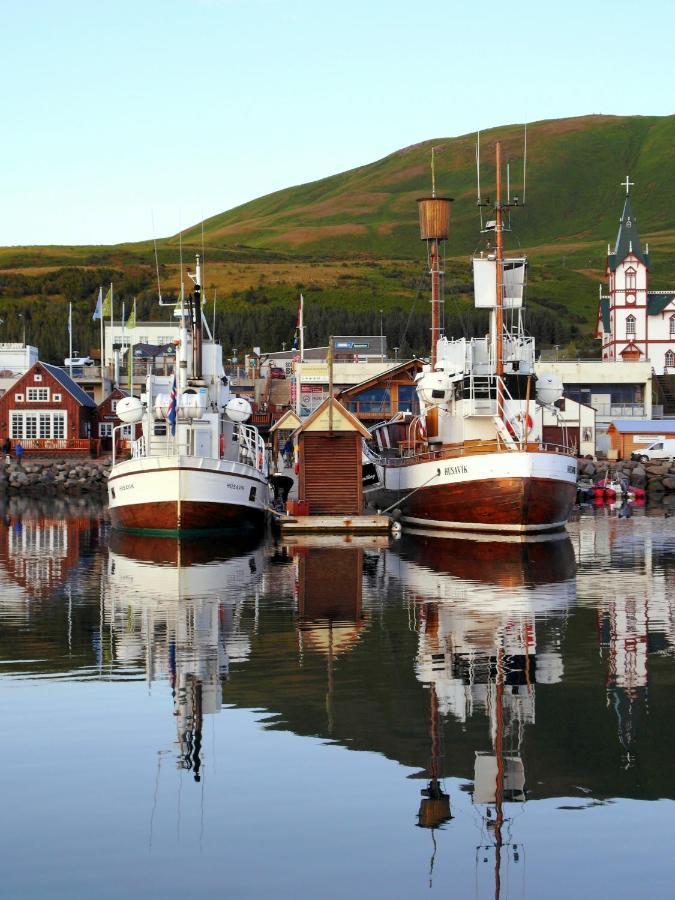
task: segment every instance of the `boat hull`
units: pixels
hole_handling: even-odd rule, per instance
[[[210,532],[245,528],[258,531],[264,527],[268,490],[266,478],[253,467],[226,461],[184,457],[150,457],[121,463],[111,471],[108,486],[110,515],[113,527],[129,531],[152,534],[195,535]]]
[[[564,528],[576,499],[576,460],[568,455],[540,452],[506,452],[427,461],[400,467],[383,467],[379,478],[384,489],[377,502],[387,501],[398,506],[404,524],[429,528],[494,532],[531,533],[554,531]]]

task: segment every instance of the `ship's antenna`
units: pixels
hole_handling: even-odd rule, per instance
[[[526,197],[526,173],[527,151],[527,123],[525,123],[524,128],[524,146],[523,169],[523,190],[522,205],[525,205]]]
[[[180,274],[181,292],[185,291],[184,290],[183,262],[182,245],[182,226],[180,220],[180,214],[179,217],[179,247],[180,269]]]
[[[479,209],[481,232],[483,229],[483,220],[481,200],[480,181],[480,131],[477,132],[476,149],[477,184],[477,202]]]
[[[159,268],[155,226],[154,217],[154,210],[152,213],[152,222],[153,238],[155,261],[157,281],[158,290],[158,294],[159,304],[162,305],[162,301],[161,288]]]

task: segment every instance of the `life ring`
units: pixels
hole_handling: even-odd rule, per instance
[[[528,414],[520,413],[512,419],[506,421],[506,427],[512,437],[519,440],[528,436],[532,430],[534,424],[532,417]],[[525,425],[525,429],[523,429],[523,425]]]

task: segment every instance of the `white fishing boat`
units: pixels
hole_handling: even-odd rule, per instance
[[[248,401],[232,396],[222,363],[222,349],[210,333],[203,339],[203,329],[209,330],[201,306],[201,270],[198,256],[192,295],[183,297],[175,312],[180,322],[177,356],[177,374],[167,376],[149,374],[141,398],[129,397],[118,402],[117,413],[123,424],[140,423],[142,433],[131,445],[131,458],[120,461],[114,457],[108,484],[109,506],[113,526],[127,530],[160,534],[191,534],[231,528],[262,529],[268,498],[267,463],[264,443],[256,428],[246,423],[252,412]]]
[[[554,376],[536,377],[534,339],[523,332],[522,307],[528,259],[503,256],[503,232],[508,229],[508,208],[520,205],[518,199],[501,201],[501,146],[497,143],[497,192],[493,219],[484,225],[488,247],[473,258],[475,306],[489,311],[489,333],[481,338],[450,340],[441,334],[442,272],[443,243],[448,235],[451,200],[434,195],[418,200],[422,241],[427,242],[432,290],[431,361],[416,378],[421,415],[406,413],[371,429],[373,440],[364,450],[375,467],[378,482],[364,491],[369,504],[398,511],[405,526],[491,532],[532,533],[564,528],[576,498],[577,462],[571,447],[551,444],[543,440],[543,409],[549,410],[562,423],[555,403],[562,397],[562,385]]]

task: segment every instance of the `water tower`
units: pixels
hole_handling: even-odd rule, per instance
[[[452,198],[436,197],[434,188],[431,196],[417,199],[418,207],[421,239],[426,242],[432,291],[431,356],[431,366],[435,367],[437,356],[437,343],[440,336],[441,320],[441,306],[443,299],[442,279],[444,274],[441,261],[442,243],[448,239],[450,212]]]

